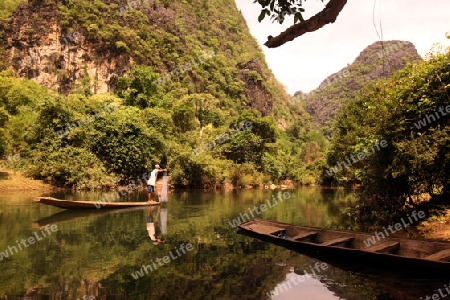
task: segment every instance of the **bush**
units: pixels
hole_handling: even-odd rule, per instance
[[[47,182],[58,186],[95,189],[101,189],[106,186],[113,186],[119,178],[113,174],[107,175],[106,170],[101,161],[92,153],[85,149],[70,146],[62,148],[56,149],[57,143],[52,144],[53,150],[49,144],[45,143],[48,147],[46,152],[39,148],[32,152],[29,158],[30,163],[26,169],[25,174],[34,178],[41,179]],[[70,164],[66,163],[70,160]]]
[[[227,174],[225,172],[231,168],[231,162],[213,159],[208,152],[204,152],[196,156],[189,152],[183,152],[172,161],[173,166],[171,170],[172,182],[176,185],[185,187],[189,186],[199,188],[211,188],[213,189],[221,187],[225,182]]]
[[[147,128],[140,117],[140,111],[136,108],[127,107],[123,109],[117,110],[95,121],[93,131],[89,136],[90,149],[104,164],[108,172],[122,174],[123,179],[132,178],[137,174],[141,174],[146,170],[150,169],[152,164],[151,159],[164,149],[161,135],[153,128]]]
[[[242,164],[234,164],[229,173],[229,179],[234,186],[239,187],[245,187],[249,185],[255,187],[264,184],[264,177],[262,173],[258,171],[254,164],[250,163],[244,163]]]

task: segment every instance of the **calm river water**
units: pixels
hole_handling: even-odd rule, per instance
[[[32,202],[32,197],[26,192],[0,195],[0,299],[248,299],[290,299],[326,300],[337,299],[423,299],[450,282],[418,281],[369,275],[348,271],[295,252],[239,234],[230,221],[277,194],[278,190],[241,190],[229,192],[169,192],[169,202],[160,207],[115,211],[99,210],[78,212],[65,210]],[[351,205],[354,200],[352,191],[301,188],[287,191],[291,197],[254,217],[297,224],[342,229],[355,229],[341,209]],[[48,195],[64,199],[102,199],[100,193],[57,193]],[[145,191],[124,196],[120,201],[146,201]],[[153,220],[156,237],[164,239],[164,243],[154,244],[149,237],[149,221]],[[314,266],[316,275],[306,276]],[[303,273],[303,281],[293,280]]]

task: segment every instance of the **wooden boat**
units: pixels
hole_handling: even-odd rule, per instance
[[[143,202],[117,202],[95,201],[78,201],[62,200],[50,197],[38,197],[33,200],[37,202],[62,208],[67,209],[119,209],[137,207],[145,207],[151,205],[159,205],[160,202],[151,201],[151,203]]]
[[[404,272],[413,277],[418,277],[428,276],[426,278],[448,276],[450,269],[450,242],[433,241],[424,239],[412,239],[387,236],[385,231],[384,238],[379,231],[378,235],[360,232],[335,230],[295,225],[278,222],[255,219],[239,225],[241,232],[265,241],[271,242],[325,261],[330,260],[344,265],[349,262],[365,266],[370,265],[372,267]]]

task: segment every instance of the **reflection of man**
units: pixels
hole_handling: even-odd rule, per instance
[[[159,165],[157,163],[155,166],[155,169],[151,172],[149,180],[147,182],[148,199],[148,203],[150,203],[152,202],[153,194],[155,191],[156,180],[159,172],[165,172],[168,170],[166,169],[161,169]]]
[[[161,242],[165,242],[161,238],[157,238],[156,236],[156,232],[155,228],[154,219],[152,214],[153,212],[154,206],[149,206],[148,209],[148,211],[146,223],[146,227],[150,238],[153,242],[156,245]]]

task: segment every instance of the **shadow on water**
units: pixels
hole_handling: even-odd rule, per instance
[[[133,207],[135,208],[112,209],[94,209],[72,210],[66,210],[58,212],[50,216],[42,218],[32,223],[32,228],[39,228],[48,225],[53,224],[57,224],[78,219],[84,219],[101,215],[106,214],[114,214],[127,212],[147,209],[147,207]]]

